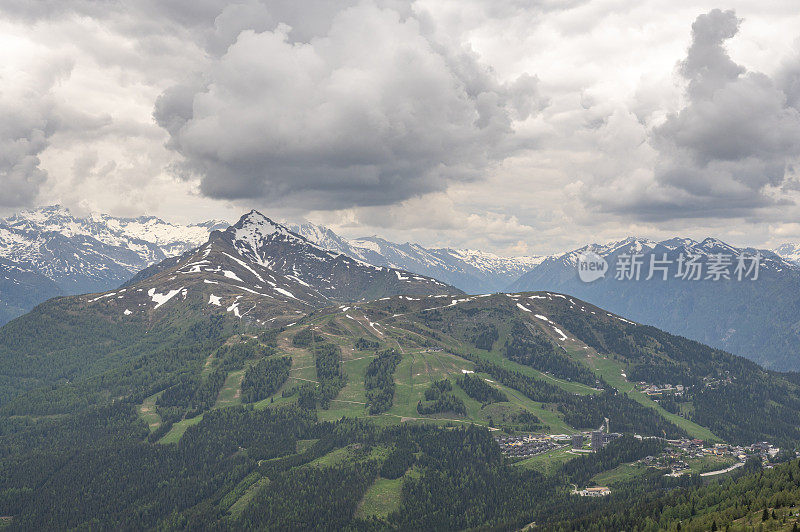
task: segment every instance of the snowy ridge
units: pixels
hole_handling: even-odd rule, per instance
[[[736,256],[742,253],[752,255],[758,252],[763,258],[763,266],[770,268],[793,268],[797,266],[789,259],[783,260],[780,253],[752,248],[738,248],[715,238],[706,238],[700,242],[687,238],[674,238],[658,241],[634,237],[629,237],[623,240],[615,241],[604,244],[590,244],[560,255],[551,255],[539,263],[558,263],[571,268],[575,268],[579,257],[585,253],[591,251],[607,259],[613,256],[623,253],[631,254],[636,253],[646,254],[653,253],[682,253],[706,257],[717,254],[724,254]]]
[[[7,218],[0,219],[0,225],[4,230],[4,240],[0,245],[0,256],[14,260],[13,256],[17,248],[23,245],[30,239],[23,235],[30,234],[57,233],[67,238],[84,237],[90,238],[109,246],[128,248],[137,253],[144,262],[150,263],[161,258],[153,248],[157,248],[164,257],[176,256],[205,242],[212,230],[225,228],[229,225],[225,221],[212,220],[198,224],[186,225],[173,224],[151,216],[132,218],[122,218],[93,213],[84,218],[73,216],[67,208],[56,205],[32,210],[26,210]]]
[[[334,299],[360,299],[369,286],[385,290],[390,286],[393,293],[425,293],[442,291],[447,285],[435,279],[386,265],[375,265],[360,253],[355,253],[355,257],[338,249],[334,250],[323,247],[305,237],[292,231],[290,227],[274,221],[256,211],[250,211],[224,233],[226,239],[243,259],[260,265]],[[303,230],[316,238],[327,238],[332,242],[338,237],[331,232],[319,227],[308,224],[304,226],[291,226],[295,229]]]
[[[149,265],[183,253],[206,242],[211,231],[227,227],[228,223],[212,221],[186,226],[169,223],[154,217],[118,218],[103,214],[93,214],[86,217],[76,217],[63,207],[51,206],[22,212],[0,220],[0,259],[16,267],[13,274],[5,276],[10,285],[27,285],[27,293],[20,292],[15,295],[11,289],[0,289],[0,303],[14,309],[6,314],[0,313],[0,325],[32,308],[52,296],[104,291],[118,286]],[[19,272],[31,272],[24,275]]]
[[[82,218],[74,216],[66,209],[58,205],[22,212],[0,220],[0,257],[16,263],[25,264],[58,283],[63,284],[66,293],[106,281],[114,283],[123,281],[141,269],[164,258],[178,255],[205,242],[212,230],[226,227],[225,222],[213,221],[187,226],[172,224],[154,217],[117,218],[102,214],[95,214]],[[81,277],[88,279],[85,283]]]
[[[785,243],[775,249],[773,251],[787,261],[797,266],[800,266],[800,243]]]
[[[166,259],[121,288],[110,292],[80,296],[79,300],[86,305],[102,306],[106,312],[122,319],[137,319],[159,313],[186,310],[181,303],[188,300],[191,309],[199,308],[205,313],[224,313],[232,317],[262,324],[279,324],[297,321],[300,315],[345,301],[357,301],[399,294],[417,294],[426,296],[432,294],[461,295],[459,291],[436,280],[404,271],[370,265],[320,247],[255,211],[251,211],[226,231],[211,233],[207,243],[176,258]]]
[[[545,257],[502,257],[494,254],[476,250],[443,248],[427,248],[415,243],[398,244],[375,236],[347,240],[325,227],[306,222],[301,224],[285,224],[288,228],[321,247],[347,255],[369,264],[394,268],[414,272],[434,278],[457,287],[469,293],[495,292],[503,290],[507,285],[540,263]]]
[[[454,256],[471,265],[485,272],[498,273],[522,274],[539,264],[547,257],[544,256],[530,256],[504,257],[491,253],[478,250],[462,249],[444,249]]]

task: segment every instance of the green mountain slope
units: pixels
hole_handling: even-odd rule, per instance
[[[89,527],[112,528],[255,528],[460,529],[474,527],[570,526],[595,512],[615,512],[620,501],[646,500],[665,489],[694,490],[695,477],[665,478],[662,471],[648,470],[608,501],[577,500],[572,488],[604,473],[613,479],[617,468],[662,451],[662,440],[623,437],[598,454],[582,454],[554,444],[560,458],[543,472],[502,456],[493,434],[572,434],[609,424],[612,431],[649,436],[744,443],[765,440],[784,446],[798,446],[799,387],[794,376],[769,372],[744,359],[630,321],[570,297],[546,292],[481,296],[448,295],[383,297],[377,301],[339,304],[301,314],[287,312],[282,326],[269,327],[222,309],[208,313],[207,293],[195,296],[190,292],[155,310],[151,301],[139,315],[116,312],[124,296],[56,299],[0,330],[10,341],[0,352],[3,371],[26,386],[0,405],[0,516],[12,516],[11,525],[23,529]],[[682,386],[682,394],[649,395],[641,383]],[[169,283],[180,274],[163,271],[140,282]]]
[[[436,294],[461,292],[435,280],[389,268],[376,268],[320,248],[253,211],[225,232],[213,231],[207,243],[176,258],[165,260],[120,288],[102,293],[53,299],[38,306],[32,312],[0,328],[0,408],[21,394],[39,388],[37,401],[23,398],[9,410],[18,413],[32,412],[34,402],[38,413],[63,413],[72,408],[63,397],[62,387],[90,377],[103,380],[99,388],[75,394],[74,402],[94,404],[104,395],[133,393],[133,389],[115,389],[116,377],[102,378],[107,371],[133,371],[127,367],[143,355],[155,355],[167,348],[194,344],[250,328],[260,329],[294,323],[311,311],[343,301],[403,293]],[[48,386],[49,404],[40,396]]]

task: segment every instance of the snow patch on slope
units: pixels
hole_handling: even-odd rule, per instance
[[[154,310],[166,303],[176,295],[182,291],[184,287],[178,288],[180,289],[171,290],[164,294],[157,293],[155,288],[150,288],[147,293],[154,303],[156,303]]]

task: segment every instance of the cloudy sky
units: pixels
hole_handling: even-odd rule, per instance
[[[730,0],[719,2],[676,0],[423,0],[417,1],[215,0],[3,0],[0,9],[0,214],[58,202],[79,213],[98,211],[119,215],[153,214],[182,223],[213,218],[236,219],[242,211],[256,207],[274,218],[321,222],[350,237],[371,234],[426,244],[475,247],[507,254],[538,254],[634,234],[649,237],[714,235],[738,244],[769,246],[800,239],[800,8],[796,0]]]

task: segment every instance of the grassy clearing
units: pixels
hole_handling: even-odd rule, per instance
[[[558,412],[544,404],[536,402],[527,397],[517,390],[504,386],[498,383],[492,384],[505,393],[511,403],[515,404],[529,411],[538,417],[546,427],[543,432],[550,433],[556,433],[569,434],[577,431],[565,422]],[[477,374],[485,379],[490,377],[481,374]]]
[[[578,455],[571,452],[568,447],[563,447],[525,459],[513,464],[517,467],[521,467],[538,471],[544,474],[552,474],[564,463],[577,457]]]
[[[307,465],[313,467],[330,467],[338,465],[351,460],[354,451],[349,447],[344,447],[342,448],[336,449],[308,463]]]
[[[523,365],[505,358],[498,350],[486,351],[471,349],[472,354],[506,369],[519,372],[532,378],[545,381],[558,387],[570,393],[582,395],[594,394],[599,393],[599,390],[581,383],[573,382],[560,379],[536,370],[532,367]]]
[[[295,385],[298,381],[305,381],[316,382],[317,378],[315,360],[313,355],[310,350],[295,348],[287,350],[285,354],[292,357],[292,366],[290,370],[290,375],[295,381]]]
[[[689,468],[693,473],[703,473],[712,471],[716,471],[728,468],[738,462],[738,460],[731,456],[721,456],[710,455],[699,458],[686,460]]]
[[[647,472],[648,467],[641,464],[623,464],[615,468],[599,473],[592,478],[590,481],[599,486],[612,486],[618,483],[630,481],[642,476]]]
[[[399,509],[401,500],[401,489],[405,477],[401,477],[397,479],[386,479],[378,477],[375,481],[367,490],[356,511],[355,517],[360,518],[366,518],[372,516],[385,517],[395,510]]]
[[[345,400],[333,399],[328,409],[317,408],[317,416],[320,421],[334,421],[346,417],[352,418],[361,417],[366,417],[367,415],[364,404],[344,401]]]
[[[364,384],[364,380],[367,366],[375,357],[371,355],[361,355],[363,356],[342,361],[342,367],[348,378],[347,384],[340,392],[336,399],[362,403],[362,407],[366,402],[366,398]]]
[[[238,518],[259,490],[265,487],[270,483],[270,479],[266,477],[262,477],[247,487],[247,488],[241,496],[232,504],[228,510],[229,514],[234,518]]]
[[[312,447],[315,443],[319,441],[319,439],[308,439],[304,440],[297,440],[296,453],[302,453]]]
[[[417,402],[424,397],[424,390],[429,386],[431,381],[422,356],[417,353],[408,353],[403,356],[394,373],[395,389],[395,395],[393,405],[389,412],[401,416],[414,417],[418,415],[416,409]]]
[[[289,387],[296,385],[298,381],[292,379],[288,379],[284,386],[271,396],[254,403],[252,403],[255,410],[262,410],[269,407],[276,407],[285,405],[296,402],[298,398],[297,395],[286,397],[282,397],[282,390],[288,386]]]
[[[203,419],[203,413],[193,418],[185,419],[174,424],[168,433],[161,438],[158,443],[162,444],[177,443],[189,427],[197,424]]]
[[[384,460],[391,449],[381,445],[371,448],[368,454],[358,446],[352,445],[348,446],[333,450],[327,454],[310,462],[305,466],[316,467],[332,467],[347,462],[355,462],[363,460],[375,460],[380,461]]]
[[[454,382],[465,371],[474,370],[474,363],[445,351],[432,351],[426,348],[410,348],[407,340],[420,334],[384,324],[379,325],[383,335],[377,335],[359,311],[348,311],[355,319],[336,317],[331,320],[339,331],[346,331],[350,336],[327,332],[325,318],[314,320],[314,324],[328,339],[342,347],[342,368],[348,376],[348,382],[327,410],[317,409],[319,420],[335,420],[345,417],[369,417],[380,424],[393,424],[399,422],[427,422],[443,425],[457,423],[472,423],[489,427],[488,417],[480,403],[468,397]],[[374,352],[387,348],[396,348],[403,354],[394,374],[395,390],[393,405],[389,411],[379,416],[369,416],[367,412],[364,379],[365,369],[374,358]],[[316,382],[316,370],[313,355],[309,350],[291,346],[292,330],[279,336],[279,354],[291,356],[293,361],[288,382],[271,397],[255,403],[255,408],[260,409],[292,402],[297,398],[281,398],[281,390],[305,382]],[[464,402],[467,408],[467,417],[444,413],[432,416],[420,416],[415,408],[431,382],[449,377],[454,386],[454,391]],[[492,384],[506,393],[511,403],[532,412],[547,426],[543,430],[549,432],[571,433],[575,430],[565,423],[558,412],[548,406],[532,401],[517,391],[496,383]],[[596,393],[590,387],[553,378],[526,366],[519,365],[502,357],[499,352],[483,352],[482,356],[492,362],[533,377],[552,382],[574,393]],[[377,340],[381,344],[379,348],[362,352],[353,349],[353,342],[361,336]],[[464,349],[464,344],[449,338],[453,350]],[[488,375],[481,375],[484,379],[491,380]]]
[[[221,389],[216,402],[213,408],[221,408],[234,405],[241,404],[241,385],[246,369],[240,369],[242,370],[233,371],[229,373]]]
[[[150,432],[152,432],[160,427],[162,420],[156,409],[156,401],[162,392],[159,392],[146,398],[138,408],[139,417],[148,425]]]
[[[215,352],[212,352],[207,358],[203,365],[201,373],[201,377],[204,379],[213,371],[214,367],[213,363],[214,359]]]
[[[522,365],[505,358],[500,349],[496,347],[490,351],[480,350],[440,331],[434,331],[442,340],[438,342],[445,348],[455,351],[467,351],[476,356],[509,370],[517,371],[532,378],[546,381],[559,387],[570,393],[581,394],[593,394],[600,391],[585,384],[563,380],[541,372],[529,366]],[[496,341],[494,346],[501,346],[508,331],[500,330],[500,340]],[[420,336],[416,333],[395,327],[394,330],[399,330],[408,335]],[[431,330],[420,324],[416,325],[422,330]]]
[[[354,308],[348,311],[349,318],[339,315],[320,316],[312,321],[331,341],[341,346],[343,355],[343,366],[349,377],[347,385],[327,410],[318,410],[320,419],[332,420],[344,417],[366,417],[363,375],[373,353],[354,351],[353,342],[359,337],[374,339],[381,344],[380,348],[395,347],[404,355],[395,372],[395,396],[392,408],[381,417],[399,418],[403,421],[419,421],[421,417],[416,410],[417,404],[432,381],[449,377],[453,383],[463,370],[474,370],[474,363],[447,352],[433,352],[423,348],[414,348],[411,340],[425,338],[424,334],[403,329],[400,322],[380,323],[378,327],[382,334],[375,331],[362,311]],[[661,416],[683,429],[692,437],[712,441],[719,440],[711,431],[679,415],[667,412],[623,377],[625,364],[610,357],[602,357],[576,340],[571,339],[562,343],[568,357],[587,366],[613,386],[644,406],[655,409]],[[439,331],[440,345],[455,352],[467,350],[473,355],[509,370],[517,371],[527,376],[548,382],[574,394],[598,394],[598,389],[583,384],[559,379],[505,358],[499,349],[487,351],[477,349],[456,338]],[[530,411],[542,421],[547,432],[570,433],[574,431],[553,407],[533,402],[516,390],[494,383],[492,384],[505,392],[511,403]],[[308,350],[293,348],[291,344],[292,332],[286,331],[278,341],[283,351],[294,358],[289,385],[317,381],[313,356]],[[456,393],[464,400],[468,414],[464,419],[454,415],[428,416],[423,418],[437,423],[436,417],[488,425],[488,419],[480,404],[467,397],[456,386]],[[325,325],[330,320],[334,326],[326,330]],[[492,380],[489,375],[480,375],[485,379]],[[276,393],[275,402],[282,398]],[[501,329],[501,340],[506,331]],[[427,327],[417,324],[424,331]]]

